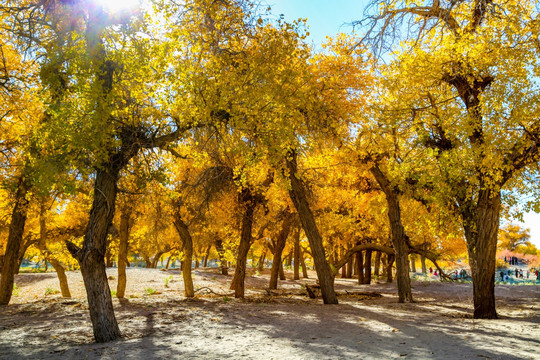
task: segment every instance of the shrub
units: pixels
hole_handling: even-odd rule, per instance
[[[45,290],[45,295],[52,295],[60,293],[60,291],[56,289],[49,287]]]

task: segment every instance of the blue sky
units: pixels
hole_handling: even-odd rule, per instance
[[[283,14],[286,21],[292,21],[299,18],[307,18],[309,27],[310,34],[309,39],[318,49],[317,45],[324,41],[326,36],[332,36],[341,32],[350,33],[352,30],[351,22],[362,19],[364,15],[364,9],[369,0],[363,0],[267,0],[268,5],[272,6],[272,13],[276,15]],[[524,215],[525,226],[531,229],[531,241],[540,249],[540,214],[534,213],[529,213]]]

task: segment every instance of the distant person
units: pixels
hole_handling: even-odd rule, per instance
[[[501,281],[505,280],[504,279],[504,275],[505,275],[503,271],[501,271],[500,274]]]
[[[511,270],[508,270],[508,276],[511,276]]]
[[[518,278],[519,276],[519,272],[517,268],[515,270],[515,277]]]
[[[433,275],[436,277],[438,276],[437,270],[435,270]]]
[[[536,280],[540,280],[540,273],[537,269],[536,272]]]
[[[529,269],[527,269],[526,274],[526,278],[529,279],[529,275],[530,275]]]
[[[519,272],[519,277],[522,278],[523,278],[523,271],[521,268]]]
[[[433,270],[431,266],[429,269],[430,274],[434,273],[433,272]]]

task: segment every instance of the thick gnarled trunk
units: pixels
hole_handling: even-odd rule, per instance
[[[129,161],[121,154],[115,154],[109,162],[105,164],[97,171],[94,188],[94,198],[83,243],[82,250],[70,242],[66,243],[72,255],[78,260],[85,285],[94,335],[96,342],[109,342],[122,336],[120,332],[113,308],[111,294],[107,278],[105,263],[106,243],[107,234],[114,216],[117,191],[117,185],[120,170]]]
[[[315,267],[321,288],[322,297],[325,304],[337,304],[338,300],[334,288],[334,277],[326,259],[326,256],[322,238],[317,227],[314,216],[310,208],[307,198],[306,191],[304,185],[298,176],[296,156],[296,153],[292,152],[286,162],[289,173],[289,179],[291,184],[291,188],[289,192],[290,197],[293,202],[298,213],[305,233],[308,239],[315,265]]]
[[[497,236],[499,227],[501,206],[501,197],[500,192],[485,190],[481,190],[478,198],[476,207],[472,206],[473,211],[462,211],[463,220],[467,242],[469,258],[469,263],[471,267],[473,286],[474,318],[481,319],[497,319],[495,300],[495,280],[494,276],[496,264],[496,258]]]
[[[19,252],[22,240],[27,217],[28,202],[26,196],[29,190],[29,185],[27,179],[22,175],[19,180],[15,197],[15,205],[12,211],[7,243],[1,274],[0,283],[0,305],[8,305],[12,295],[14,284],[14,277],[18,269],[19,263]]]

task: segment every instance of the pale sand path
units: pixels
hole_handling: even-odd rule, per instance
[[[375,291],[383,294],[382,298],[360,300],[355,296],[340,296],[340,305],[325,306],[320,299],[311,300],[301,294],[300,286],[305,280],[279,282],[284,296],[268,296],[264,290],[268,282],[268,274],[248,278],[247,286],[252,287],[245,302],[209,294],[193,300],[185,300],[182,295],[183,286],[179,272],[147,269],[128,269],[128,288],[126,294],[139,296],[122,302],[114,299],[116,314],[125,339],[107,344],[94,344],[79,271],[67,273],[74,299],[64,300],[57,295],[44,296],[46,287],[59,288],[55,274],[21,274],[15,279],[21,291],[11,305],[0,309],[0,359],[398,359],[540,359],[540,286],[520,286],[498,285],[496,289],[498,311],[502,319],[493,321],[469,319],[472,312],[472,288],[470,284],[430,282],[414,283],[414,294],[418,302],[413,304],[397,304],[395,284],[356,285],[356,279],[336,279],[337,291]],[[215,292],[228,293],[227,286],[231,278],[216,274],[216,269],[195,271],[195,287],[211,287]],[[148,286],[162,293],[157,295],[143,295]],[[116,278],[116,269],[109,269],[108,273]],[[165,288],[165,277],[173,278]],[[110,280],[111,287],[115,289],[116,281]]]

